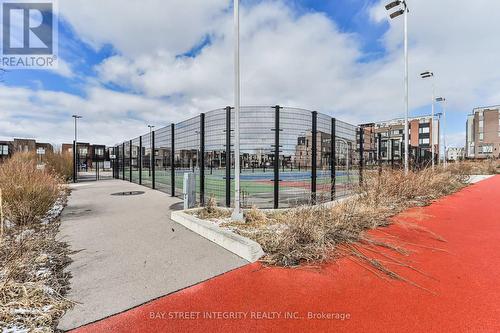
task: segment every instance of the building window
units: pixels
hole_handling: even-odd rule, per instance
[[[4,155],[5,156],[9,154],[9,152],[8,145],[0,145],[0,155]]]
[[[479,120],[479,128],[481,131],[484,126],[484,120]]]
[[[419,128],[419,133],[429,133],[430,131],[430,127],[423,127]]]
[[[484,138],[484,133],[479,133],[479,139],[481,142]]]
[[[430,143],[430,139],[428,138],[422,138],[420,139],[419,140],[419,144],[428,144]]]

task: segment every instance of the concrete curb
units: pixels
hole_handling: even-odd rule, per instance
[[[468,182],[470,184],[475,184],[479,182],[490,178],[496,176],[494,175],[470,175]]]
[[[171,219],[196,233],[220,246],[246,260],[250,262],[255,262],[265,254],[260,245],[254,241],[223,229],[208,221],[200,219],[192,215],[185,213],[182,211],[175,211],[171,213]]]

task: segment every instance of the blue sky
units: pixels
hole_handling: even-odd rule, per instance
[[[112,0],[96,9],[91,0],[60,2],[61,14],[59,22],[59,58],[64,61],[64,69],[57,72],[42,70],[11,70],[5,76],[0,91],[10,102],[0,106],[3,118],[0,122],[0,136],[5,138],[26,136],[56,143],[71,140],[71,113],[84,113],[82,134],[89,141],[99,141],[110,144],[143,132],[145,124],[153,122],[161,126],[204,110],[224,106],[232,101],[230,78],[232,66],[231,43],[232,39],[230,1],[220,0],[201,1],[195,0],[186,1],[186,7],[201,7],[192,13],[168,1],[144,0],[141,15],[136,15],[137,8],[115,6],[117,0]],[[358,123],[402,116],[402,78],[401,21],[389,22],[381,8],[382,2],[374,0],[338,0],[334,1],[300,0],[289,1],[243,0],[242,5],[242,86],[243,102],[248,104],[277,103],[313,109]],[[438,76],[438,95],[445,94],[450,101],[448,131],[454,145],[460,145],[464,134],[465,116],[475,106],[495,103],[498,93],[494,86],[485,86],[489,81],[498,84],[498,77],[474,63],[491,61],[490,57],[481,58],[482,38],[473,39],[465,32],[463,43],[475,43],[479,53],[469,54],[460,50],[460,40],[442,43],[441,34],[449,36],[447,29],[460,33],[453,22],[442,22],[438,15],[431,17],[424,10],[426,5],[438,6],[430,0],[413,3],[415,22],[410,21],[411,113],[415,115],[429,114],[430,110],[430,83],[418,81],[418,72],[431,68]],[[463,12],[473,10],[464,3],[455,7],[458,21]],[[470,80],[456,79],[448,74],[470,71]],[[317,87],[304,91],[305,82],[313,82]],[[277,80],[266,79],[270,69]],[[122,131],[116,129],[115,123],[121,124]],[[276,46],[274,54],[270,54],[271,46]],[[464,32],[471,28],[462,23]],[[282,60],[277,65],[273,56]]]

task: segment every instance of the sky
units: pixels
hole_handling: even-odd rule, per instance
[[[210,110],[233,104],[233,33],[232,0],[128,0],[125,7],[122,0],[59,0],[59,68],[55,70],[11,70],[3,75],[0,85],[0,139],[31,138],[58,145],[74,140],[73,114],[83,115],[79,125],[79,141],[111,145],[148,132],[147,124],[162,127]],[[315,110],[354,124],[391,119],[404,116],[402,17],[391,21],[384,7],[386,1],[368,0],[241,0],[241,82],[242,105],[281,105]],[[435,93],[447,99],[447,140],[451,146],[464,146],[466,116],[474,107],[500,104],[499,33],[500,1],[409,0],[409,22],[410,116],[430,114],[432,95],[432,82],[419,78],[419,73],[430,70],[435,73]],[[435,112],[442,112],[439,104]]]

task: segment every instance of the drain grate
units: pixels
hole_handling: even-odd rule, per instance
[[[125,192],[119,192],[111,194],[111,195],[116,196],[126,196],[141,195],[145,193],[144,191],[127,191]]]

